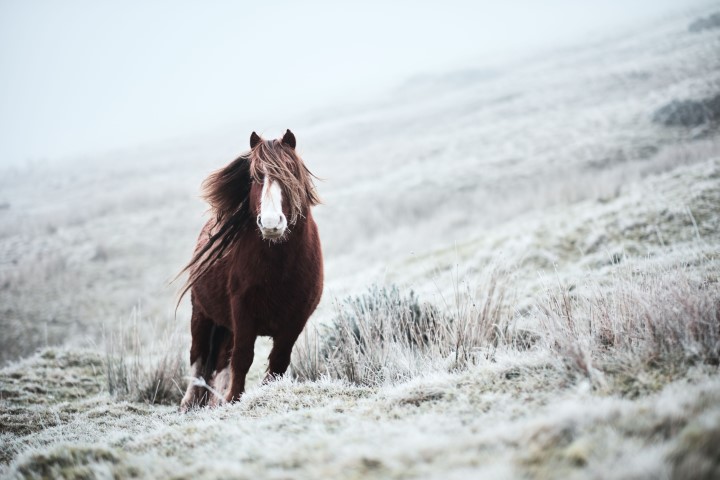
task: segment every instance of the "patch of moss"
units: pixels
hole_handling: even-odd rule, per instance
[[[60,424],[68,421],[71,415],[63,411],[51,411],[47,409],[38,409],[22,407],[13,407],[3,408],[0,414],[0,432],[18,435],[24,435]]]
[[[45,478],[86,479],[98,478],[100,472],[109,473],[113,478],[138,476],[135,468],[120,468],[123,457],[121,453],[104,448],[88,446],[60,446],[46,452],[32,454],[24,458],[16,467],[15,472],[19,478]]]
[[[698,422],[694,422],[686,426],[679,435],[677,444],[668,457],[671,467],[671,479],[715,479],[720,478],[720,416],[716,416],[709,425]]]
[[[78,414],[88,409],[86,399],[93,397],[102,390],[102,369],[100,356],[94,352],[47,349],[28,359],[0,370],[0,434],[18,438],[24,437],[46,429],[70,423]],[[10,448],[2,448],[0,452],[0,463],[6,463],[11,461],[17,451]]]
[[[664,387],[684,374],[688,369],[671,368],[674,366],[669,364],[661,368],[638,368],[631,370],[608,367],[603,369],[607,375],[606,377],[607,383],[603,393],[611,394],[613,395],[618,394],[626,398],[634,399],[654,393],[659,392]]]
[[[414,388],[405,395],[398,399],[398,403],[408,405],[419,406],[424,403],[428,402],[432,402],[444,399],[449,394],[446,392],[438,389],[428,388]]]
[[[586,465],[590,447],[581,447],[582,443],[576,440],[577,433],[571,425],[544,425],[531,434],[518,458],[518,463],[533,476],[544,478],[561,477],[567,476],[569,470]]]
[[[0,370],[0,398],[6,408],[25,405],[54,404],[80,399],[99,393],[103,387],[103,379],[102,358],[98,353],[89,351],[76,351],[57,349],[46,349],[31,358]]]

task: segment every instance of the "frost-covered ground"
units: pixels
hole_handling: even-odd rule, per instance
[[[3,373],[3,382],[25,383],[13,400],[15,408],[4,412],[4,461],[14,461],[6,473],[22,478],[76,476],[162,478],[404,478],[415,477],[448,478],[576,477],[591,478],[666,478],[671,470],[681,479],[709,463],[717,475],[717,447],[720,419],[720,382],[715,371],[698,369],[654,392],[636,398],[596,394],[583,382],[572,383],[544,359],[533,356],[505,358],[460,373],[426,376],[404,384],[375,390],[328,381],[295,384],[287,379],[250,392],[236,405],[179,416],[174,408],[119,402],[99,392],[103,385],[94,371],[101,368],[101,359],[93,355],[49,350]],[[54,379],[62,379],[43,393],[37,392],[39,384],[47,385]]]
[[[717,369],[720,340],[720,149],[717,120],[684,127],[653,123],[653,113],[673,101],[708,99],[720,93],[720,29],[688,30],[689,23],[714,11],[700,8],[681,18],[658,19],[622,36],[489,70],[470,70],[414,79],[366,108],[324,112],[293,125],[303,157],[318,176],[325,204],[316,210],[324,245],[327,283],[323,302],[294,358],[294,367],[303,379],[312,368],[327,377],[310,381],[289,378],[259,387],[267,342],[258,349],[249,391],[238,404],[179,416],[175,407],[141,402],[135,386],[122,393],[107,373],[138,381],[163,360],[158,352],[184,352],[187,347],[187,306],[173,318],[175,286],[166,284],[189,258],[205,207],[197,198],[198,185],[207,173],[246,149],[247,134],[230,134],[83,158],[6,169],[0,175],[0,360],[7,364],[0,372],[0,473],[13,477],[110,476],[153,478],[240,478],[469,477],[681,478],[720,475],[720,383]],[[469,333],[480,339],[460,366],[457,352],[399,350],[367,381],[353,383],[330,370],[336,357],[313,363],[313,348],[337,314],[336,299],[364,293],[371,283],[396,283],[458,318],[476,317],[499,270],[498,333]],[[116,368],[119,351],[132,366],[125,376]],[[357,361],[371,369],[378,360]]]

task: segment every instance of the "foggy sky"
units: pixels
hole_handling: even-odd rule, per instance
[[[397,2],[364,1],[355,3],[323,1],[297,2],[273,0],[269,2],[129,1],[124,2],[0,0],[0,166],[41,158],[56,158],[157,141],[202,132],[240,121],[284,128],[289,118],[328,106],[360,103],[416,74],[479,67],[563,45],[572,45],[688,8],[683,0],[608,0],[597,2],[561,0],[493,2],[489,1]]]

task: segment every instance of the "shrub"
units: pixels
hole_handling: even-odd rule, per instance
[[[611,275],[609,284],[602,285],[589,281],[575,288],[555,286],[531,300],[531,306],[522,317],[515,313],[507,296],[508,277],[495,271],[474,296],[469,288],[456,289],[455,302],[444,310],[420,301],[413,292],[405,294],[396,286],[386,288],[372,287],[363,295],[347,299],[337,306],[337,313],[329,325],[307,329],[295,348],[292,370],[299,379],[314,380],[324,376],[370,386],[396,382],[433,371],[463,369],[484,359],[494,360],[499,349],[509,353],[531,349],[560,360],[570,374],[586,377],[596,386],[606,385],[606,375],[618,375],[617,380],[632,379],[639,371],[654,371],[669,378],[696,364],[720,365],[720,289],[709,281],[695,279],[681,266],[658,272],[637,272],[624,267]]]
[[[412,290],[406,295],[402,295],[397,286],[383,287],[374,285],[369,288],[367,293],[359,296],[345,298],[343,308],[339,310],[329,326],[324,328],[322,352],[324,357],[329,357],[337,350],[343,348],[344,342],[349,341],[358,347],[363,353],[374,347],[369,341],[384,342],[398,342],[402,337],[402,342],[418,348],[426,347],[435,341],[444,320],[440,311],[433,305],[421,302]],[[366,328],[370,328],[369,332],[360,332]],[[363,319],[373,319],[369,322],[364,322]]]
[[[387,382],[397,382],[430,370],[463,368],[496,347],[502,335],[506,335],[512,318],[504,302],[505,287],[501,285],[495,273],[484,290],[484,297],[479,301],[473,300],[468,289],[462,292],[456,291],[456,307],[453,312],[446,312],[428,303],[421,302],[414,292],[403,294],[397,286],[383,287],[373,286],[363,295],[348,298],[336,306],[336,315],[328,325],[308,329],[298,343],[293,358],[293,373],[300,379],[315,380],[324,375],[362,385],[377,385]]]
[[[693,33],[702,32],[702,31],[716,28],[720,28],[720,12],[704,17],[700,18],[694,21],[688,26],[688,30]]]
[[[699,100],[674,100],[654,112],[653,117],[653,122],[667,126],[696,127],[708,123],[720,121],[720,94],[713,97]]]

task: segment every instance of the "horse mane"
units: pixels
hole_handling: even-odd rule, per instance
[[[243,233],[254,227],[254,213],[250,212],[249,199],[252,181],[261,182],[265,174],[281,184],[290,208],[289,224],[295,224],[300,217],[304,217],[306,209],[321,203],[313,181],[314,176],[305,165],[294,149],[277,140],[260,141],[250,152],[240,156],[225,167],[210,174],[202,183],[202,197],[208,202],[215,217],[215,222],[207,242],[195,252],[192,258],[176,278],[186,272],[191,272],[178,298],[178,304],[199,278],[229,253],[233,245]]]
[[[249,213],[248,199],[253,178],[250,165],[251,161],[249,152],[237,158],[225,167],[210,174],[202,183],[202,198],[207,201],[219,224],[224,224],[228,217],[241,209]]]

